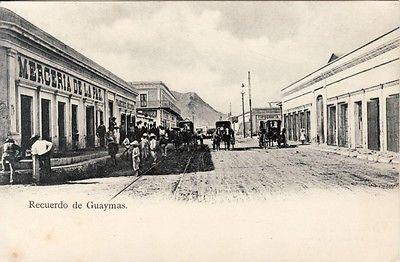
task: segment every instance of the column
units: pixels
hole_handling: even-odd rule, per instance
[[[380,151],[387,151],[387,139],[386,132],[387,134],[386,117],[386,98],[383,90],[384,86],[382,83],[380,87],[379,100],[379,110],[380,138]]]
[[[78,112],[78,120],[79,144],[79,148],[85,148],[86,146],[86,103],[86,98],[81,98],[79,103]]]
[[[317,130],[317,121],[316,104],[316,100],[315,91],[313,91],[313,101],[310,108],[310,141],[315,143],[316,142]]]
[[[338,98],[337,96],[334,104],[335,106],[335,143],[338,148],[339,145],[339,115],[340,117],[339,110]]]
[[[33,105],[34,105],[32,109],[34,125],[33,124],[34,132],[32,133],[39,135],[41,135],[41,125],[40,121],[41,119],[41,97],[40,95],[41,91],[41,87],[39,86],[37,86],[34,99],[33,100]]]
[[[51,133],[52,141],[55,147],[56,148],[57,148],[59,144],[58,137],[58,110],[57,98],[58,90],[55,90],[51,100],[51,119],[52,117],[51,124]]]
[[[65,127],[66,129],[66,136],[67,142],[66,140],[67,145],[67,149],[73,148],[72,147],[72,133],[73,135],[72,126],[72,105],[71,101],[72,97],[72,95],[71,93],[68,97],[68,101],[66,107],[66,116],[67,116],[65,121],[66,121]]]
[[[353,120],[354,114],[354,106],[352,103],[352,101],[350,93],[349,92],[347,99],[347,109],[348,107],[347,114],[347,123],[348,133],[347,137],[348,141],[348,148],[354,148],[353,143],[354,145],[354,139],[352,134],[355,132],[353,132],[354,118]]]
[[[110,116],[109,117],[108,102],[108,91],[106,90],[104,90],[103,104],[103,108],[104,112],[103,114],[104,120],[103,118],[104,122],[104,123],[108,131],[108,120]]]
[[[18,87],[16,84],[16,58],[17,52],[11,48],[7,48],[7,75],[8,95],[7,100],[8,98],[9,120],[9,130],[12,136],[16,136],[19,132],[18,125],[19,115],[18,104]]]
[[[368,147],[368,128],[367,121],[368,123],[367,116],[367,102],[365,90],[363,90],[362,105],[362,114],[363,132],[363,148],[367,149]]]

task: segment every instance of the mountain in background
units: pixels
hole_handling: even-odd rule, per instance
[[[180,93],[181,92],[172,91],[178,102],[178,106],[181,110],[181,115],[183,119],[187,118],[192,120],[192,115],[194,112],[194,123],[195,127],[207,126],[211,127],[215,126],[215,122],[221,119],[226,121],[227,115],[216,110],[202,99],[201,97],[194,92]]]

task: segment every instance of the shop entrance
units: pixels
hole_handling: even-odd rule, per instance
[[[51,141],[50,126],[50,100],[45,99],[41,99],[41,136],[44,140]]]
[[[327,142],[328,145],[336,145],[336,106],[328,106],[328,119]]]
[[[78,146],[79,137],[78,124],[77,114],[78,110],[78,106],[73,104],[72,106],[71,119],[72,137],[72,141],[73,147],[75,150]]]
[[[347,147],[348,145],[348,104],[340,104],[339,109],[339,126],[338,141],[338,145],[342,147]]]
[[[66,144],[65,127],[65,103],[61,102],[58,102],[58,131],[59,145],[59,149],[61,149],[61,150],[66,148]]]
[[[357,148],[363,147],[363,128],[362,109],[362,102],[360,101],[356,102],[355,103],[354,114],[355,126],[354,124],[355,132],[355,147],[359,147]]]
[[[310,111],[307,110],[305,116],[306,114],[306,139],[309,143],[310,139],[310,125],[311,127],[310,121],[311,123],[310,115]]]
[[[387,112],[386,116],[387,136],[387,150],[390,151],[395,152],[399,152],[399,94],[398,94],[387,97],[386,102],[386,108]]]
[[[32,111],[32,103],[33,99],[31,96],[21,95],[21,113],[20,117],[21,121],[21,147],[23,151],[24,151],[29,148],[30,148],[30,139],[32,136],[32,131],[33,127],[32,126],[33,122],[32,120],[33,116]]]
[[[368,140],[368,149],[375,150],[380,150],[380,133],[379,104],[379,100],[380,99],[376,98],[369,101],[367,103],[367,112]]]
[[[126,133],[127,129],[126,128],[126,116],[125,114],[121,114],[120,131],[120,143],[122,143],[124,139],[125,139],[127,134]]]
[[[86,109],[86,146],[89,147],[94,147],[95,143],[95,135],[94,126],[95,122],[94,115],[94,107],[92,106],[87,106]]]

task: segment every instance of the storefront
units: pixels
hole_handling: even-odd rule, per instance
[[[305,115],[306,117],[305,126],[307,139],[313,142],[348,148],[361,148],[379,151],[399,152],[399,64],[400,30],[397,28],[346,54],[328,62],[329,63],[290,85],[282,89],[282,106],[284,117],[284,125],[287,131],[287,137],[291,140],[299,140],[299,130],[305,127],[302,124]]]
[[[41,30],[7,9],[0,8],[2,23],[0,30],[0,61],[5,61],[1,65],[1,86],[3,91],[0,97],[2,121],[0,131],[0,138],[3,142],[7,136],[11,136],[24,148],[28,148],[31,136],[37,134],[55,144],[57,150],[91,147],[97,146],[99,142],[95,130],[102,120],[107,125],[109,118],[113,116],[117,118],[117,123],[124,123],[123,132],[118,132],[117,137],[129,134],[126,125],[134,119],[137,93],[124,81],[86,57]]]

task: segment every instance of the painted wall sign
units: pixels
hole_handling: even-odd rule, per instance
[[[117,106],[121,107],[122,108],[134,110],[135,108],[135,104],[133,103],[129,103],[131,102],[126,101],[126,99],[118,99],[117,97],[116,102]]]
[[[103,90],[96,86],[88,83],[84,81],[44,64],[22,56],[18,54],[18,68],[19,70],[18,77],[23,79],[42,84],[51,88],[62,90],[96,100],[103,101]]]

